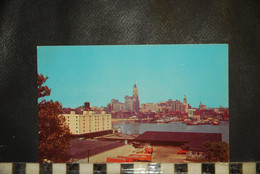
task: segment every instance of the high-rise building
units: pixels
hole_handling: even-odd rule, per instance
[[[138,94],[138,90],[136,84],[135,84],[133,88],[133,111],[135,112],[139,112],[140,107],[140,103]]]
[[[202,110],[206,109],[206,105],[203,105],[202,102],[200,102],[199,109]]]
[[[113,112],[119,112],[123,110],[123,105],[120,101],[119,103],[119,100],[113,99],[112,98],[111,103],[107,104],[107,107],[108,111]]]
[[[196,109],[188,109],[188,117],[190,117],[190,118],[194,116],[194,111],[195,113]]]
[[[168,103],[166,101],[162,101],[162,102],[157,103],[157,112],[168,113]]]
[[[167,100],[169,101],[165,101],[157,103],[157,112],[161,112],[165,113],[178,111],[183,112],[188,112],[185,110],[188,110],[188,106],[187,102],[186,104],[183,103],[179,100],[174,101],[171,99]]]
[[[157,110],[157,104],[153,103],[143,103],[141,106],[141,111],[144,112],[156,112]]]
[[[125,96],[125,99],[124,110],[134,112],[139,112],[140,107],[140,103],[138,94],[138,90],[136,84],[135,84],[133,88],[133,96]]]
[[[126,95],[125,97],[124,110],[127,111],[133,111],[133,96],[130,96]]]
[[[186,97],[186,95],[184,95],[183,106],[184,104],[184,111],[187,112],[188,112],[188,105]]]
[[[183,105],[180,100],[176,100],[175,103],[175,111],[182,111],[183,107]]]

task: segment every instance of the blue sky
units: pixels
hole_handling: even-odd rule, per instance
[[[89,101],[92,106],[105,106],[114,98],[124,102],[124,95],[132,95],[132,90],[135,82],[139,91],[139,98],[141,103],[154,103],[170,99],[183,101],[183,96],[186,95],[188,103],[197,108],[201,101],[209,107],[217,107],[221,106],[228,107],[228,44],[195,44],[193,45],[128,45],[94,46],[39,46],[37,50],[38,58],[38,73],[42,74],[49,77],[46,83],[52,90],[50,96],[44,98],[61,102],[64,107],[75,107],[83,105],[84,101]]]

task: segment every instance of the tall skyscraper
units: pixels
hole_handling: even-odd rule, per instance
[[[138,90],[136,84],[134,84],[133,91],[133,96],[139,97],[138,96]]]
[[[140,107],[140,103],[138,94],[138,90],[136,84],[135,84],[133,88],[133,96],[125,96],[125,105],[124,110],[127,110],[133,112],[139,112]]]
[[[138,90],[136,84],[134,84],[133,91],[133,111],[135,112],[139,112],[140,107],[140,103],[138,94]]]
[[[187,112],[188,112],[188,106],[187,102],[186,95],[184,95],[183,106],[184,104],[184,111]]]

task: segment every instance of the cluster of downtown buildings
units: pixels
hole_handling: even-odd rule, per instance
[[[200,102],[199,108],[194,108],[190,106],[187,102],[186,96],[184,96],[183,102],[178,100],[174,101],[171,98],[170,100],[157,103],[143,103],[140,108],[140,102],[139,98],[137,85],[135,84],[133,88],[133,92],[131,96],[126,95],[124,104],[113,98],[110,103],[107,104],[107,107],[95,107],[97,106],[90,107],[90,102],[85,102],[85,105],[79,107],[75,109],[67,108],[63,108],[63,113],[61,114],[65,117],[66,123],[69,127],[71,132],[76,135],[91,133],[96,132],[112,130],[112,117],[117,118],[133,118],[133,116],[137,119],[141,119],[147,117],[152,118],[161,119],[161,117],[175,117],[181,119],[188,118],[192,118],[207,119],[207,117],[218,117],[224,119],[228,119],[228,108],[208,108]]]
[[[187,102],[186,96],[184,96],[184,98],[183,102],[182,102],[178,100],[174,101],[170,99],[167,101],[156,103],[142,103],[140,108],[140,103],[138,94],[138,90],[136,84],[135,84],[133,88],[133,95],[131,96],[126,95],[125,98],[125,102],[123,103],[119,102],[119,100],[113,99],[111,101],[107,106],[107,111],[113,114],[114,113],[124,112],[137,113],[141,112],[144,113],[152,113],[150,112],[159,113],[167,113],[173,111],[188,112],[188,108],[192,108],[191,107]]]
[[[126,95],[124,104],[118,101],[120,100],[113,99],[108,103],[106,108],[104,108],[107,112],[112,114],[113,117],[118,118],[118,117],[123,118],[128,118],[134,115],[140,118],[147,116],[157,116],[159,117],[163,115],[166,116],[174,116],[178,115],[180,117],[200,117],[204,119],[209,116],[219,116],[227,119],[228,115],[228,108],[224,108],[220,106],[219,108],[207,108],[201,101],[198,108],[194,108],[189,103],[188,105],[186,96],[184,95],[183,101],[169,99],[168,101],[164,101],[156,103],[144,103],[140,105],[137,87],[135,83],[133,90],[133,95],[131,96]]]

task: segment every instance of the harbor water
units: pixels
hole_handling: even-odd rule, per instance
[[[137,123],[131,122],[123,123],[125,122],[114,124],[113,127],[116,128],[120,128],[122,133],[125,134],[141,134],[147,131],[155,131],[176,132],[189,132],[210,133],[221,133],[222,135],[222,141],[229,143],[229,122],[227,121],[221,121],[219,125],[206,125],[208,124],[202,125],[188,125],[184,124],[181,122],[161,123],[155,123],[157,124],[151,123]]]

